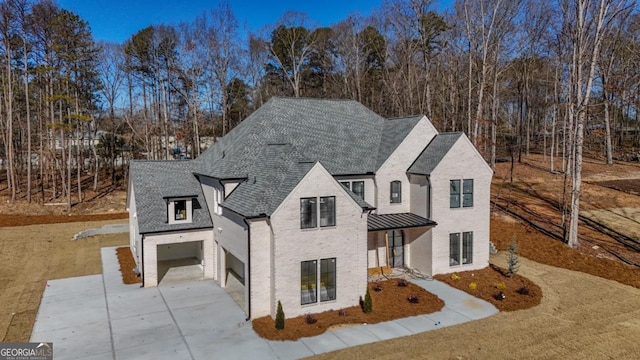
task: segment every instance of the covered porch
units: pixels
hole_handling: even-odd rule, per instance
[[[368,218],[368,239],[367,243],[368,259],[368,276],[390,275],[394,273],[403,272],[407,269],[413,269],[423,274],[431,275],[431,229],[437,224],[432,220],[410,213],[398,213],[394,214],[370,214]]]

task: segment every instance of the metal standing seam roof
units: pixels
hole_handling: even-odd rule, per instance
[[[431,220],[412,213],[406,213],[384,214],[380,215],[371,213],[368,217],[368,232],[386,230],[403,229],[415,227],[434,226],[438,224]]]

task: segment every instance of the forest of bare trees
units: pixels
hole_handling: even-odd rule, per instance
[[[108,185],[114,187],[125,184],[127,164],[131,159],[161,159],[194,158],[273,96],[286,96],[355,99],[386,118],[425,113],[440,131],[464,131],[491,165],[508,157],[519,161],[533,151],[548,157],[549,171],[565,175],[564,209],[568,244],[576,245],[582,159],[586,155],[611,163],[615,160],[638,160],[640,133],[640,12],[634,0],[457,0],[447,9],[438,13],[432,0],[387,0],[367,18],[355,13],[328,28],[317,26],[305,13],[285,13],[278,22],[259,29],[245,29],[226,1],[186,23],[155,25],[135,32],[123,43],[95,43],[88,22],[50,0],[1,0],[0,13],[0,188],[8,192],[11,200],[76,203],[84,200],[83,191]]]

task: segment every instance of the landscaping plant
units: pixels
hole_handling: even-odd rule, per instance
[[[275,327],[279,330],[283,330],[285,327],[285,317],[282,306],[280,301],[278,301],[277,308],[275,323]]]
[[[372,300],[369,289],[367,288],[363,304],[363,312],[365,313],[369,313],[372,311],[373,303],[372,305]]]

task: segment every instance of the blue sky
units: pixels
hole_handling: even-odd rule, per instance
[[[203,12],[217,7],[218,2],[214,0],[191,0],[187,1],[167,0],[58,0],[59,6],[75,13],[88,22],[97,41],[103,40],[121,43],[137,31],[154,24],[174,24],[184,21],[190,21]],[[241,24],[245,24],[250,29],[258,29],[265,25],[275,23],[286,11],[291,10],[303,12],[308,15],[309,19],[322,26],[329,26],[345,18],[349,14],[357,12],[365,16],[369,15],[373,9],[379,7],[383,0],[274,0],[270,1],[248,0],[229,0],[230,4]]]

